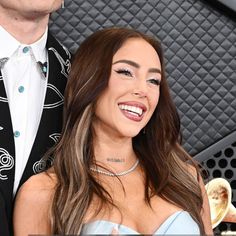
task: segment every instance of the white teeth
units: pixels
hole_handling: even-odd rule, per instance
[[[132,106],[121,104],[119,106],[120,109],[125,110],[131,112],[135,114],[138,114],[140,117],[142,115],[143,111],[141,108],[134,106]]]
[[[129,111],[127,112],[135,116],[139,117],[139,114]]]

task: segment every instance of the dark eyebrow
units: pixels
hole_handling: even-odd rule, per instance
[[[128,64],[137,68],[140,68],[140,65],[135,62],[128,60],[122,59],[124,60],[119,60],[113,63],[113,65],[119,63],[124,63]]]
[[[157,68],[150,68],[148,71],[151,73],[160,73],[161,75],[161,70]]]
[[[125,63],[137,68],[140,68],[140,65],[137,63],[133,61],[124,59],[123,60],[119,60],[113,63],[113,65],[119,63]],[[161,70],[157,68],[150,68],[148,71],[148,72],[153,73],[160,73],[161,75]]]

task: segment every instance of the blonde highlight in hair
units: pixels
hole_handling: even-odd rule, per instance
[[[80,232],[83,219],[85,213],[89,205],[90,201],[88,174],[86,168],[87,165],[86,160],[86,150],[90,132],[92,108],[91,104],[86,107],[76,128],[72,133],[70,138],[66,136],[61,138],[61,143],[64,143],[64,139],[71,139],[70,141],[73,145],[63,146],[63,151],[67,153],[66,163],[58,163],[57,161],[60,157],[60,151],[55,150],[55,154],[57,157],[54,164],[54,168],[58,179],[57,191],[55,192],[54,199],[52,208],[54,213],[52,228],[53,228],[53,232],[59,232],[64,234],[68,234],[72,232],[76,234]],[[58,167],[59,169],[63,168],[64,172],[57,172]],[[73,138],[73,133],[75,134]]]

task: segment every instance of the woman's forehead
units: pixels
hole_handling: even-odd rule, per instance
[[[135,62],[141,65],[145,64],[151,67],[156,67],[160,68],[161,66],[159,57],[156,51],[152,45],[145,40],[141,38],[130,38],[123,44],[115,54],[113,57],[113,63],[123,60],[130,60]]]

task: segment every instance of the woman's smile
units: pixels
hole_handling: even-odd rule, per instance
[[[129,119],[137,122],[141,121],[147,109],[145,105],[141,103],[132,101],[130,103],[130,101],[128,102],[123,102],[118,105],[122,113],[125,117]]]

